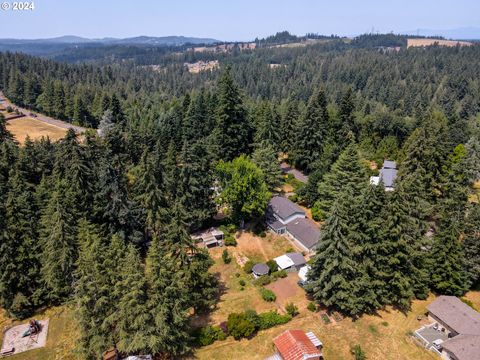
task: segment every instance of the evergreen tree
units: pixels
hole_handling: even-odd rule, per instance
[[[116,269],[107,268],[104,263],[106,255],[107,247],[104,243],[101,233],[98,227],[84,220],[80,220],[78,226],[77,239],[79,246],[79,254],[76,266],[75,279],[75,287],[76,315],[80,329],[80,333],[79,346],[82,352],[87,359],[98,359],[104,351],[113,345],[113,335],[110,329],[105,326],[105,320],[111,313],[111,309],[116,307],[117,304],[110,299],[114,291],[109,281],[109,272]],[[122,259],[116,259],[118,262]]]
[[[339,107],[338,118],[339,124],[335,127],[336,129],[337,138],[339,142],[344,142],[350,132],[356,135],[357,131],[353,111],[354,113],[355,107],[353,100],[353,93],[351,88],[348,89],[343,96],[340,102]]]
[[[45,289],[47,299],[55,303],[59,302],[71,294],[71,290],[73,281],[73,274],[78,253],[78,249],[75,237],[75,219],[72,211],[75,207],[74,199],[72,195],[68,190],[69,186],[65,181],[58,181],[45,209],[40,221],[41,226],[39,239],[42,251],[41,258],[41,274]]]
[[[341,154],[337,161],[333,164],[331,171],[325,175],[322,181],[318,186],[318,200],[315,204],[315,207],[319,214],[319,217],[324,218],[329,215],[328,214],[332,205],[340,191],[350,185],[354,187],[355,193],[359,193],[367,186],[368,180],[365,166],[361,163],[356,144],[352,142]]]
[[[111,317],[111,321],[115,326],[114,332],[116,345],[119,350],[124,353],[148,353],[150,326],[152,320],[148,311],[147,302],[147,286],[144,272],[139,255],[133,245],[128,245],[126,253],[122,265],[119,271],[120,279],[115,285],[114,290],[115,297],[119,299],[115,304],[115,310]]]
[[[480,283],[480,204],[473,204],[469,210],[466,217],[465,224],[463,246],[465,262],[465,266],[469,279],[469,284],[474,285]]]
[[[218,85],[218,102],[216,116],[217,121],[215,129],[213,133],[215,143],[217,147],[217,157],[225,161],[229,161],[240,155],[248,152],[248,147],[251,142],[251,131],[247,119],[240,92],[232,79],[230,68],[227,68],[220,79]]]
[[[2,228],[3,238],[0,244],[0,304],[11,316],[22,318],[29,316],[34,308],[42,301],[36,298],[39,286],[39,265],[38,261],[39,253],[36,222],[37,212],[34,199],[33,186],[27,183],[18,171],[11,170],[7,186],[9,190],[5,200],[5,208]]]
[[[253,163],[259,167],[262,171],[264,175],[266,183],[270,191],[277,187],[280,183],[281,178],[282,174],[280,167],[280,163],[278,159],[278,155],[273,146],[269,143],[261,143],[261,145],[254,151],[252,155],[252,159]]]
[[[431,256],[434,264],[431,271],[431,282],[433,289],[442,294],[458,296],[462,296],[467,291],[467,275],[464,269],[464,256],[459,239],[460,233],[459,224],[457,219],[454,218],[449,220],[444,219],[442,227],[436,237]]]
[[[358,316],[366,311],[366,302],[376,295],[371,293],[370,280],[363,268],[362,264],[358,262],[358,253],[361,249],[360,237],[357,232],[357,223],[355,219],[358,208],[358,194],[356,197],[353,186],[347,186],[337,197],[333,206],[332,211],[323,228],[321,236],[309,275],[309,283],[308,288],[312,293],[315,300],[324,305],[333,307],[350,316]]]
[[[295,132],[298,126],[297,122],[298,122],[300,115],[297,102],[292,99],[288,99],[285,105],[285,109],[283,115],[281,118],[280,126],[281,146],[281,151],[286,153],[290,153],[294,148],[296,136]]]
[[[325,94],[323,90],[316,90],[310,98],[305,111],[299,122],[296,132],[297,134],[295,148],[291,155],[294,162],[295,166],[301,169],[310,169],[315,160],[319,159],[323,151],[323,147],[327,140],[330,129],[329,117],[327,110],[327,104]]]

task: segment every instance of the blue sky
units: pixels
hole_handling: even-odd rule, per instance
[[[449,29],[463,27],[480,27],[480,0],[356,0],[235,0],[189,0],[185,1],[149,0],[34,0],[36,10],[29,12],[0,11],[0,38],[42,38],[59,36],[68,34],[93,38],[100,37],[126,37],[142,35],[156,36],[179,35],[216,38],[222,40],[248,40],[269,35],[282,30],[288,30],[295,34],[304,34],[309,31],[325,34],[353,35],[372,31],[389,32],[411,31],[418,28],[439,29]],[[5,0],[11,3],[15,0]]]

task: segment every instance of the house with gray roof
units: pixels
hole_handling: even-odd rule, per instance
[[[287,225],[286,232],[289,237],[295,242],[297,246],[307,252],[314,251],[315,247],[318,242],[320,238],[320,230],[318,226],[311,220],[307,218],[300,218],[292,221]]]
[[[431,324],[424,326],[415,332],[418,338],[422,340],[427,348],[438,353],[443,359],[452,360],[480,360],[480,313],[476,311],[458,298],[454,296],[441,296],[427,306],[429,320],[431,320]]]
[[[318,226],[311,220],[307,218],[304,210],[288,199],[280,196],[273,196],[267,207],[266,220],[268,227],[274,232],[281,235],[285,234],[302,250],[306,252],[312,252],[320,238],[320,231]]]
[[[370,183],[374,185],[378,185],[382,181],[386,191],[394,191],[394,185],[397,175],[398,170],[397,169],[396,162],[388,160],[384,160],[383,165],[379,172],[379,175],[370,177]]]

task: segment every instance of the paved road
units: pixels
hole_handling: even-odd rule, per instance
[[[10,106],[13,108],[17,108],[20,112],[24,113],[27,117],[31,117],[51,125],[66,129],[72,128],[77,133],[84,133],[87,129],[83,127],[78,126],[67,123],[67,122],[52,118],[34,111],[19,107],[9,101],[3,94],[0,90],[0,103],[5,106]],[[29,116],[30,113],[36,114],[37,117]]]
[[[282,172],[286,173],[291,174],[298,180],[303,183],[307,183],[308,181],[308,176],[304,174],[300,171],[291,167],[290,165],[285,162],[282,162],[280,165]]]

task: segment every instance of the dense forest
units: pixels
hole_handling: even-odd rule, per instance
[[[279,155],[288,156],[288,161],[310,175],[308,183],[299,190],[297,200],[312,208],[313,215],[323,222],[321,239],[310,270],[308,290],[315,300],[353,317],[392,305],[406,311],[414,298],[424,298],[430,293],[461,295],[480,282],[480,205],[473,186],[480,178],[480,46],[449,48],[403,49],[393,52],[347,44],[336,38],[326,43],[299,48],[270,48],[225,54],[167,53],[158,58],[165,71],[154,71],[134,62],[103,64],[69,64],[13,53],[0,53],[0,88],[13,103],[93,129],[80,137],[71,131],[57,144],[46,139],[18,144],[7,130],[4,118],[0,116],[0,305],[13,317],[25,318],[42,306],[75,301],[81,334],[80,347],[86,358],[96,358],[114,343],[122,353],[149,352],[174,357],[191,351],[190,313],[208,312],[215,303],[218,282],[208,271],[212,264],[207,252],[194,247],[189,232],[207,226],[221,207],[233,224],[261,218],[272,192],[279,183]],[[369,184],[369,177],[385,159],[398,161],[399,175],[393,193]],[[190,75],[182,63],[214,57],[220,58],[220,70]],[[272,63],[286,65],[270,69]]]

